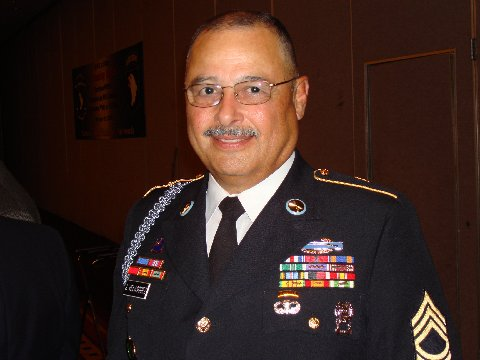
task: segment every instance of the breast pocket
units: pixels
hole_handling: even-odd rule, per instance
[[[267,334],[286,332],[307,334],[319,336],[352,339],[359,339],[362,335],[362,318],[361,297],[351,289],[321,289],[303,288],[301,289],[283,290],[273,289],[264,292],[263,321],[263,330]]]

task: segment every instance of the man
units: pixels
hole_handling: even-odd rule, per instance
[[[0,216],[21,220],[39,223],[41,222],[40,216],[36,204],[23,187],[19,183],[7,168],[2,160],[0,160]]]
[[[0,252],[3,256],[0,265],[0,359],[5,360],[53,359],[72,360],[77,359],[81,333],[78,297],[69,260],[62,240],[57,232],[46,226],[0,216]]]
[[[132,209],[127,221],[125,239],[116,270],[114,302],[109,333],[110,359],[413,359],[459,359],[460,355],[451,320],[413,209],[403,197],[355,179],[310,168],[295,150],[298,134],[298,122],[304,115],[309,87],[307,77],[298,75],[293,47],[287,32],[278,20],[264,13],[231,12],[215,18],[204,25],[194,35],[187,59],[185,86],[189,139],[195,151],[209,171],[207,175],[193,180],[180,180],[152,190]]]

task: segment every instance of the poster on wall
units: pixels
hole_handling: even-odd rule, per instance
[[[105,139],[142,137],[146,136],[144,101],[143,70],[143,47],[141,42],[95,62],[72,70],[73,85],[75,133],[77,139]]]

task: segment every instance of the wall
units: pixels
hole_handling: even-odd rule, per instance
[[[123,222],[129,207],[150,187],[180,177],[191,177],[204,170],[188,144],[185,125],[183,83],[185,51],[194,29],[207,18],[232,8],[241,8],[272,11],[285,21],[298,45],[298,56],[301,67],[311,78],[311,100],[306,119],[302,121],[302,149],[305,157],[318,166],[334,165],[338,171],[353,173],[353,151],[351,114],[352,102],[350,87],[349,38],[347,3],[299,1],[292,13],[291,2],[262,0],[237,1],[205,0],[200,1],[110,0],[65,0],[58,3],[2,48],[4,64],[7,81],[3,82],[2,117],[6,127],[6,162],[41,207],[117,242],[121,242]],[[146,138],[109,140],[76,140],[74,135],[72,81],[72,69],[92,62],[140,41],[144,44],[145,101],[147,134]],[[313,11],[326,15],[324,26],[335,31],[325,32],[322,28],[312,29],[309,22],[296,21],[297,17]],[[308,44],[315,38],[323,47],[312,49]]]

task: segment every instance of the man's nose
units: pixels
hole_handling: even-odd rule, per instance
[[[218,110],[215,116],[217,121],[223,126],[227,126],[236,121],[240,120],[240,115],[238,112],[238,110],[241,105],[236,99],[235,96],[234,91],[232,87],[224,87],[223,90],[223,96],[218,106]]]

